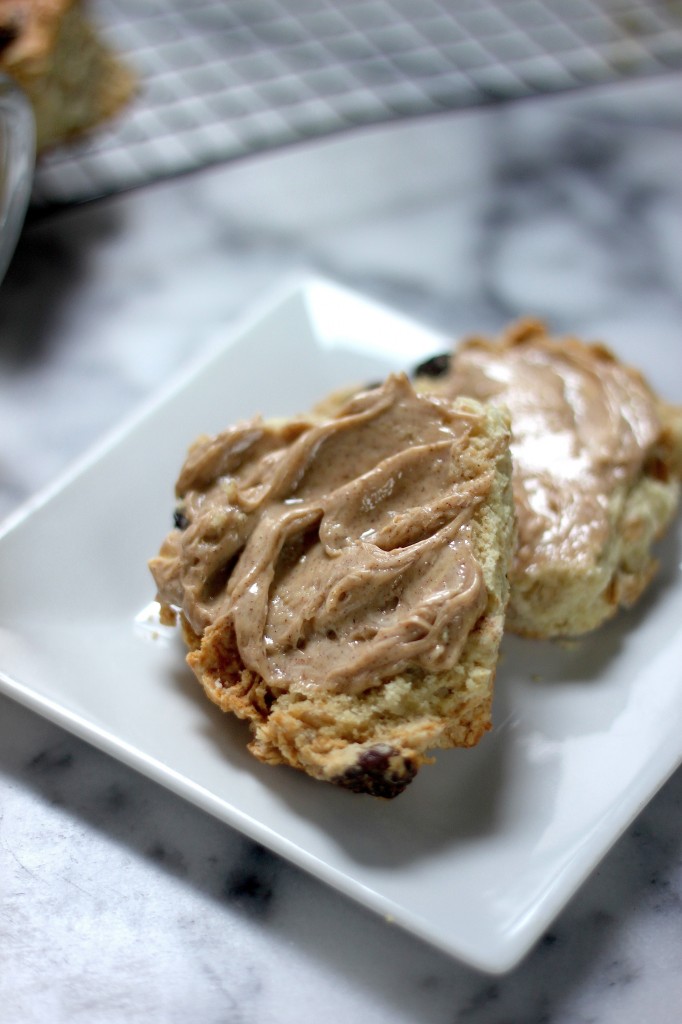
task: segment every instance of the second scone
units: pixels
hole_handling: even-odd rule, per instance
[[[595,629],[623,606],[631,606],[645,589],[658,567],[651,546],[669,525],[679,502],[682,455],[682,410],[661,400],[637,370],[625,364],[603,345],[586,343],[574,338],[551,338],[542,323],[527,319],[512,326],[498,339],[475,337],[458,344],[450,355],[435,358],[417,370],[417,387],[448,396],[465,395],[507,406],[511,414],[515,501],[518,523],[518,544],[511,570],[511,591],[507,622],[509,630],[533,637],[576,636]]]
[[[251,723],[251,752],[264,763],[287,763],[318,779],[362,792],[391,798],[401,792],[435,748],[474,745],[490,726],[493,684],[508,594],[507,572],[515,538],[507,412],[466,398],[454,402],[416,394],[406,377],[399,374],[380,387],[357,395],[334,415],[270,423],[255,418],[193,445],[178,481],[176,524],[150,565],[165,613],[180,613],[190,650],[188,661],[212,701]]]

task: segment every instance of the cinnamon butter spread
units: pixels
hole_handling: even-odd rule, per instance
[[[442,672],[456,665],[467,636],[486,607],[487,591],[472,542],[472,514],[488,495],[493,479],[492,463],[475,459],[471,437],[483,428],[484,412],[476,402],[463,401],[455,408],[443,399],[416,395],[405,376],[391,376],[383,386],[357,395],[332,419],[269,424],[258,418],[235,426],[216,437],[200,439],[190,451],[176,488],[181,503],[174,528],[150,564],[162,604],[180,608],[197,635],[212,626],[233,633],[243,665],[266,680],[273,690],[307,692],[317,688],[354,694],[405,671]]]
[[[645,460],[661,429],[654,397],[639,373],[620,363],[602,346],[585,344],[573,339],[552,341],[537,324],[520,325],[502,345],[475,339],[464,344],[455,354],[445,388],[445,394],[464,394],[506,405],[511,415],[514,498],[518,523],[518,547],[513,568],[516,574],[541,570],[546,564],[565,562],[575,567],[595,564],[608,539],[618,489],[629,487],[641,472]]]

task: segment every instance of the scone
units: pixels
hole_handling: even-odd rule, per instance
[[[80,0],[0,0],[0,68],[23,89],[32,105],[36,124],[36,149],[40,151],[86,132],[114,114],[132,97],[136,86],[134,74],[105,46],[84,14]]]
[[[402,791],[435,748],[475,745],[490,726],[493,683],[508,594],[507,574],[514,538],[508,415],[469,399],[450,401],[416,394],[405,375],[396,375],[377,388],[358,394],[335,415],[268,423],[258,418],[235,426],[216,437],[200,438],[190,450],[177,484],[176,524],[150,565],[166,619],[179,612],[190,651],[187,660],[212,701],[251,723],[251,753],[268,764],[286,763],[319,779],[360,792],[391,798]]]
[[[634,604],[658,568],[651,548],[672,520],[679,500],[682,453],[682,411],[660,400],[637,370],[623,364],[604,345],[584,343],[574,338],[550,339],[543,324],[528,319],[512,327],[499,339],[472,338],[457,346],[450,357],[442,355],[422,365],[416,372],[417,387],[447,396],[467,395],[506,406],[511,413],[515,503],[518,523],[518,546],[513,560],[507,626],[512,631],[534,637],[578,636],[596,628],[622,607]]]

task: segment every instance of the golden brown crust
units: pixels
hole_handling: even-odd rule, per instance
[[[474,746],[490,727],[494,665],[484,664],[479,668],[486,681],[468,694],[462,672],[457,679],[404,677],[361,695],[340,694],[316,699],[293,694],[275,696],[261,679],[243,667],[232,636],[213,636],[211,642],[190,653],[187,659],[203,685],[206,695],[220,708],[250,722],[253,737],[248,750],[261,761],[271,765],[287,764],[320,780],[371,795],[387,797],[397,796],[430,758],[426,752],[437,748]],[[439,700],[433,700],[437,690],[447,690]],[[494,636],[495,651],[500,637]]]

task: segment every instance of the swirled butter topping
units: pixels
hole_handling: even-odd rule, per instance
[[[536,321],[519,324],[500,344],[474,339],[461,345],[455,353],[443,391],[448,395],[463,394],[505,405],[511,413],[514,494],[519,537],[514,569],[517,574],[540,569],[548,563],[570,562],[574,566],[595,564],[610,535],[616,492],[637,478],[661,430],[655,398],[640,374],[621,363],[603,346],[585,344],[574,339],[551,340]]]
[[[336,416],[322,421],[296,420],[277,425],[257,419],[234,426],[217,437],[200,439],[191,449],[177,484],[180,528],[172,530],[151,566],[162,604],[178,607],[198,635],[211,626],[232,632],[244,666],[264,678],[274,690],[358,692],[405,671],[442,672],[456,664],[467,637],[486,607],[487,591],[472,540],[472,515],[491,490],[493,461],[482,459],[471,439],[481,432],[485,413],[475,401],[453,405],[445,400],[416,394],[404,375],[391,376],[383,386],[357,395]]]

